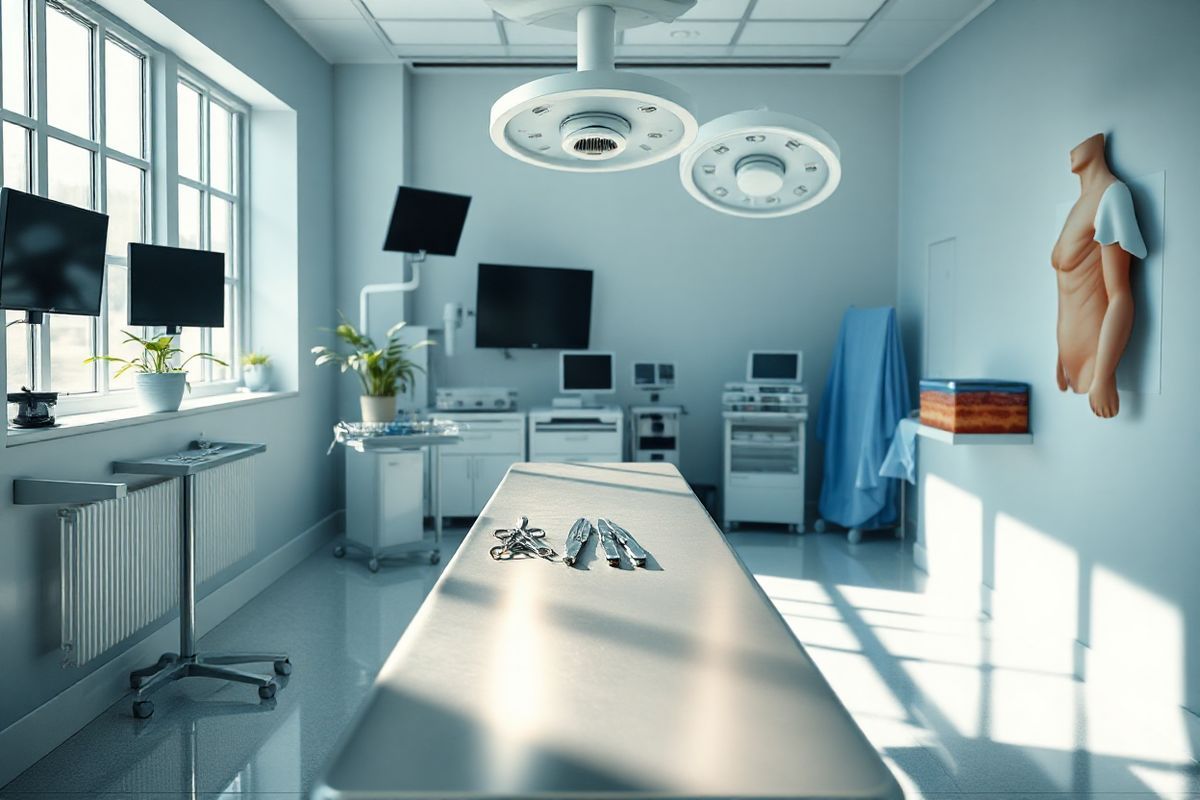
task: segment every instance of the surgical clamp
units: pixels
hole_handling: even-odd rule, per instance
[[[580,518],[572,526],[566,540],[563,563],[570,567],[575,564],[582,549],[589,541],[594,528],[588,519]]]
[[[496,529],[493,535],[502,542],[489,550],[492,558],[496,560],[508,560],[519,554],[532,555],[551,561],[556,555],[553,549],[544,543],[545,531],[539,528],[530,528],[528,517],[522,516],[515,527]]]
[[[597,522],[603,538],[606,529],[624,549],[635,567],[644,567],[647,559],[647,553],[627,530],[605,518],[600,518]],[[612,558],[609,563],[612,564]]]

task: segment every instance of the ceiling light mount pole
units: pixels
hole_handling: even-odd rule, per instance
[[[578,51],[577,62],[579,71],[604,70],[611,70],[615,68],[615,57],[616,11],[609,5],[589,5],[578,10],[577,23]]]

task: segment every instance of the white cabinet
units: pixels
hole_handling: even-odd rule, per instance
[[[623,412],[618,408],[584,409],[536,409],[530,413],[529,453],[531,462],[577,462],[610,463],[623,461]]]
[[[346,537],[372,551],[421,540],[424,535],[422,508],[422,474],[424,459],[421,451],[392,451],[370,450],[361,452],[351,447],[346,447],[346,485],[347,499]]]
[[[443,517],[477,517],[511,466],[526,460],[525,438],[526,417],[521,412],[447,414],[438,412],[436,418],[455,422],[459,425],[462,442],[442,448],[440,473],[442,512]]]
[[[737,522],[785,523],[803,533],[805,522],[805,442],[807,413],[753,412],[724,412],[725,423],[723,515],[727,531]]]

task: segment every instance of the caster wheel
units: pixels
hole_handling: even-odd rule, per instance
[[[854,544],[860,543],[862,539],[862,530],[853,527],[848,533],[848,539],[849,543]]]
[[[827,530],[827,525],[825,519],[818,519],[814,524],[814,531],[818,533],[825,533]]]
[[[346,550],[345,546],[341,545],[336,545],[333,550],[332,553],[335,558],[342,558],[346,555]]]
[[[380,561],[376,558],[371,558],[368,562],[367,566],[371,573],[376,573],[380,570]]]
[[[282,676],[289,676],[292,672],[292,666],[289,659],[285,659],[280,661],[275,661],[273,665],[275,674]]]
[[[135,701],[132,706],[133,716],[138,719],[148,719],[154,714],[154,704],[150,701]]]
[[[429,561],[431,565],[436,565],[441,561],[440,552],[435,551],[429,556]]]
[[[258,687],[258,694],[261,700],[269,700],[274,698],[278,687],[273,683],[263,686]]]

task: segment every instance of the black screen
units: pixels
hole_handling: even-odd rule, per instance
[[[757,353],[753,355],[752,372],[752,379],[757,380],[778,380],[791,381],[796,379],[797,367],[797,355],[793,353]]]
[[[613,391],[613,367],[611,354],[564,354],[562,358],[562,388],[564,392]]]
[[[387,251],[414,253],[422,251],[434,255],[452,256],[456,254],[471,198],[467,196],[417,189],[401,186],[398,191],[383,249]]]
[[[154,326],[224,327],[225,262],[223,253],[141,244],[129,244],[129,325]]]
[[[108,221],[107,215],[7,188],[0,195],[0,307],[8,309],[95,316],[100,313]]]
[[[656,381],[656,372],[655,365],[651,363],[636,363],[634,367],[634,384],[640,386],[645,385],[655,385]]]
[[[476,348],[525,348],[586,349],[589,344],[593,273],[589,270],[508,266],[479,264],[477,293]]]

